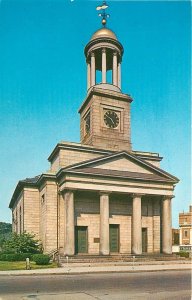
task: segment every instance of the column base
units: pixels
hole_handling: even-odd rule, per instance
[[[109,251],[105,250],[101,251],[98,253],[101,255],[109,255],[110,254]]]
[[[142,253],[142,249],[134,248],[132,248],[132,254],[139,255],[143,254]]]
[[[169,255],[173,254],[172,251],[173,250],[163,250],[162,253],[164,254],[168,254]]]
[[[65,257],[66,255],[71,256],[73,256],[75,253],[75,251],[71,249],[65,249],[64,252]]]

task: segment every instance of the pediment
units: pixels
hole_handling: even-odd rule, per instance
[[[135,156],[134,154],[123,151],[118,153],[113,154],[94,159],[90,161],[86,161],[72,166],[66,169],[68,171],[78,173],[83,173],[88,174],[108,176],[122,177],[136,179],[164,181],[174,182],[178,182],[178,179],[170,174],[161,169],[160,169],[149,163]]]
[[[118,157],[111,159],[112,160],[97,163],[91,167],[96,168],[110,170],[124,171],[131,172],[136,172],[141,173],[152,174],[153,172],[147,168],[143,166],[140,163],[140,165],[134,161],[127,157]]]

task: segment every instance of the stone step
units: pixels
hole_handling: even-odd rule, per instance
[[[68,257],[68,262],[73,263],[89,263],[112,262],[129,262],[133,261],[133,255],[129,254],[125,255],[108,255],[104,256],[98,255],[76,255]],[[169,261],[179,259],[176,255],[172,254],[174,255],[157,254],[157,255],[144,254],[142,255],[135,255],[134,261],[147,261],[151,260],[160,261],[164,261],[162,260]],[[61,263],[65,263],[67,262],[67,258],[65,256],[61,256],[60,259]]]

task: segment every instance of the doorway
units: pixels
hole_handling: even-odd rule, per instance
[[[76,226],[75,229],[75,253],[78,254],[88,253],[88,227],[86,226]]]
[[[109,233],[110,249],[110,254],[111,252],[114,253],[118,253],[119,251],[119,225],[115,224],[110,224],[109,227]]]
[[[147,228],[142,228],[142,253],[147,253],[147,247],[148,241],[147,232]]]

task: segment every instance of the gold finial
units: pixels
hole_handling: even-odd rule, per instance
[[[102,17],[102,24],[105,28],[107,22],[107,18],[111,17],[110,16],[109,14],[106,14],[105,9],[109,8],[108,7],[107,3],[105,2],[107,1],[103,1],[103,2],[101,6],[97,6],[96,10],[102,10],[102,13],[99,13],[98,16],[101,17]]]

